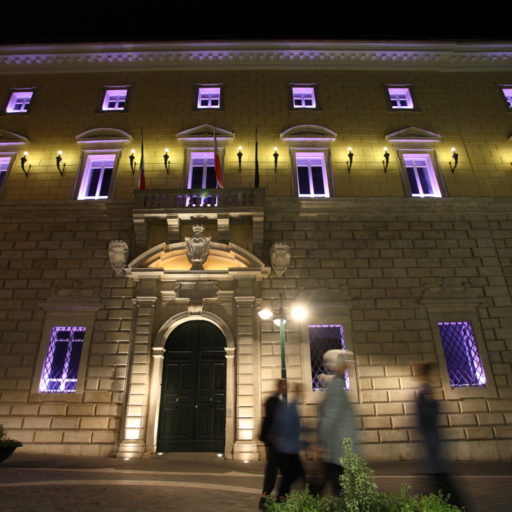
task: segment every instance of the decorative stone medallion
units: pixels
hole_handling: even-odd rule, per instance
[[[192,265],[191,270],[204,270],[203,265],[207,259],[209,254],[209,248],[211,237],[206,237],[203,233],[205,227],[200,225],[193,225],[193,237],[185,237],[185,241],[187,246],[187,256]]]
[[[290,263],[291,259],[291,252],[290,248],[288,244],[284,242],[275,242],[270,249],[270,253],[271,265],[275,273],[280,277],[284,274],[288,267]]]
[[[116,275],[123,275],[123,270],[126,266],[128,258],[128,253],[129,251],[128,246],[125,241],[119,240],[112,240],[109,244],[108,249],[109,257],[111,265]]]

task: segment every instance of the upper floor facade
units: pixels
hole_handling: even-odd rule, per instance
[[[0,48],[0,197],[5,201],[130,199],[138,185],[142,159],[147,191],[213,190],[219,185],[214,165],[215,153],[219,156],[221,181],[226,189],[264,189],[267,196],[325,200],[337,197],[411,197],[416,199],[471,196],[500,197],[512,196],[512,44],[350,43],[271,43],[68,45]],[[184,199],[186,206],[217,206],[219,200],[198,196]]]

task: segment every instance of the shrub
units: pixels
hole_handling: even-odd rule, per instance
[[[0,447],[21,447],[22,443],[16,440],[11,439],[7,438],[3,425],[0,424]]]
[[[343,498],[328,496],[323,497],[312,495],[308,489],[292,492],[285,502],[275,503],[268,499],[266,508],[270,512],[460,512],[459,508],[447,503],[446,499],[441,493],[418,496],[410,496],[408,486],[402,486],[401,492],[397,495],[380,491],[374,480],[374,474],[363,459],[353,452],[351,439],[343,439],[345,455],[341,460],[344,470],[341,480],[343,491]]]

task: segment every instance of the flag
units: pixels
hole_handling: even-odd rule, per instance
[[[258,151],[258,128],[256,128],[255,143],[255,167],[254,182],[254,186],[255,188],[259,188],[259,172]]]
[[[141,155],[139,167],[138,184],[138,190],[145,190],[145,185],[144,164],[144,150],[143,133],[141,129]]]
[[[214,166],[217,183],[217,184],[219,188],[224,188],[223,180],[222,175],[222,170],[219,156],[218,152],[217,143],[216,132],[214,128]]]

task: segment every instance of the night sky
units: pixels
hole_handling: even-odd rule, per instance
[[[456,6],[445,2],[436,4],[432,2],[383,2],[377,5],[360,2],[317,2],[264,1],[259,2],[201,1],[197,0],[157,2],[151,0],[128,3],[94,0],[78,2],[51,1],[47,2],[26,0],[22,6],[17,2],[6,2],[2,9],[2,29],[0,33],[0,44],[21,44],[73,42],[170,41],[214,40],[218,41],[271,39],[280,40],[413,40],[512,41],[512,32],[508,25],[508,13],[493,9],[478,11],[472,10],[469,4]]]

